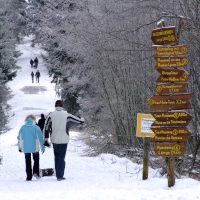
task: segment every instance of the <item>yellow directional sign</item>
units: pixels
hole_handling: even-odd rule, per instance
[[[184,57],[155,57],[155,58],[157,62],[157,65],[156,63],[155,69],[169,68],[184,67],[188,64],[188,59]]]
[[[192,119],[192,116],[190,115],[186,112],[177,111],[175,112],[151,112],[152,116],[156,119],[152,126],[167,127],[175,127],[173,126],[180,127],[186,127]]]
[[[159,78],[155,81],[158,82],[184,82],[188,80],[189,76],[189,75],[186,71],[177,69],[176,70],[170,69],[157,69],[157,71],[161,74]]]
[[[175,27],[161,27],[163,28],[154,29],[152,32],[152,36],[151,38],[154,44],[159,45],[173,45],[178,43],[177,39],[176,41],[175,32]]]
[[[156,52],[156,53],[155,57],[164,56],[177,56],[186,54],[188,51],[188,50],[187,46],[183,45],[173,46],[164,46],[160,45],[158,46],[152,46],[155,48]]]
[[[171,84],[160,84],[156,86],[156,90],[160,95],[167,94],[183,93],[187,92],[186,91],[186,86],[189,84],[187,83],[175,83]]]
[[[186,147],[185,147],[184,143],[165,143],[167,144],[163,143],[160,143],[156,145],[154,151],[155,149],[155,153],[159,156],[170,157],[174,157],[183,156],[186,151]]]
[[[148,101],[149,104],[152,110],[160,110],[165,111],[176,110],[191,109],[191,106],[189,100],[193,95],[194,94],[184,94],[180,95],[155,95],[151,97]]]

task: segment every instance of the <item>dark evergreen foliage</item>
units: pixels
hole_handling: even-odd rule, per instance
[[[11,80],[16,76],[17,70],[18,68],[16,64],[16,58],[20,53],[15,50],[15,46],[20,39],[20,34],[25,34],[25,29],[24,25],[26,24],[26,13],[25,9],[26,5],[24,0],[7,0],[9,1],[0,0],[0,133],[2,133],[6,130],[7,118],[7,114],[9,107],[7,103],[8,98],[10,98],[9,94],[9,90],[6,86],[6,83]]]

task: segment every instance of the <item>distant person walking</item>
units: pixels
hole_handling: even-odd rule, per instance
[[[40,73],[38,69],[37,72],[35,74],[36,78],[36,82],[38,82],[39,84]]]
[[[32,176],[36,177],[37,179],[40,178],[39,173],[39,150],[40,150],[41,147],[41,150],[43,154],[45,150],[42,133],[39,127],[39,126],[36,125],[36,117],[33,115],[28,115],[25,119],[25,124],[21,127],[17,138],[18,140],[18,146],[19,152],[24,152],[25,156],[26,172],[27,177],[26,179],[27,181],[31,181],[32,180]],[[31,154],[32,154],[34,162],[33,167],[33,171],[32,169],[31,158]],[[40,143],[40,149],[39,145]]]
[[[31,75],[32,79],[32,83],[34,83],[34,72],[32,70]]]
[[[39,58],[35,57],[34,62],[34,66],[37,70],[38,64],[38,59]]]
[[[60,99],[55,102],[55,111],[51,112],[47,117],[45,123],[44,129],[45,135],[45,139],[48,139],[50,133],[50,138],[53,145],[55,162],[55,167],[57,180],[60,181],[65,180],[64,176],[65,166],[65,158],[67,147],[69,140],[69,129],[74,125],[84,124],[84,120],[82,117],[81,119],[70,114],[66,111],[65,111],[63,107],[63,103]]]
[[[32,58],[30,61],[31,69],[33,66],[34,60],[33,62]]]

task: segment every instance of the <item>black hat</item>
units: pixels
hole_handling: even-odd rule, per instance
[[[55,103],[55,107],[63,107],[63,101],[61,100],[57,100]]]

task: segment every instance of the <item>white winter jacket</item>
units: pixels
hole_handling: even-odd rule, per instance
[[[61,107],[56,107],[55,111],[50,113],[49,114],[46,119],[44,127],[45,135],[50,135],[51,142],[57,144],[65,144],[69,142],[69,131],[70,127],[74,125],[82,124],[84,123],[84,119],[82,117],[81,119],[75,116],[70,114]]]

